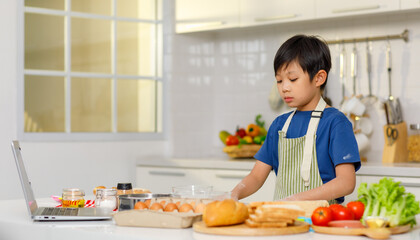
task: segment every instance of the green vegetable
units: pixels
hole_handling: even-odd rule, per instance
[[[415,215],[420,213],[420,209],[419,202],[415,200],[415,196],[411,193],[405,192],[405,188],[400,183],[395,181],[391,178],[382,178],[379,182],[368,185],[367,183],[362,183],[358,189],[358,194],[359,200],[365,204],[365,210],[362,219],[363,222],[365,218],[369,216],[376,216],[388,218],[390,227],[409,224],[412,226],[416,224]]]
[[[267,135],[267,131],[264,126],[266,122],[261,120],[262,116],[263,115],[259,114],[256,117],[255,122],[258,127],[259,125],[259,128],[260,130],[258,135],[261,136],[265,136]]]
[[[266,136],[255,136],[253,140],[255,144],[262,144],[263,142],[266,138]]]
[[[259,114],[256,116],[255,122],[257,126],[258,125],[260,127],[264,127],[265,123],[266,122],[261,120],[262,116],[263,115]]]

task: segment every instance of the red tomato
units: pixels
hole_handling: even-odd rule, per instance
[[[328,226],[328,223],[333,220],[332,213],[331,209],[330,209],[327,207],[319,207],[315,209],[311,217],[312,222],[314,225],[321,226]]]
[[[333,204],[328,207],[333,211],[331,212],[335,212],[345,207],[339,204]]]
[[[342,209],[336,209],[336,211],[333,211],[333,220],[354,220],[354,216],[352,211],[349,209],[345,207],[340,208]]]
[[[236,131],[236,134],[235,135],[241,138],[244,138],[246,135],[246,130],[244,128],[240,128],[238,127]]]
[[[354,201],[347,203],[347,208],[351,210],[352,211],[354,215],[354,219],[356,220],[360,220],[362,218],[364,211],[365,207],[363,203],[359,201]]]
[[[239,138],[236,136],[231,135],[227,137],[226,140],[226,145],[229,146],[234,145],[238,145],[239,143]]]

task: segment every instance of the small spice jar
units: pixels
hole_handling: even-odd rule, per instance
[[[408,142],[408,147],[407,145],[408,151],[408,160],[411,162],[420,162],[420,124],[411,124],[410,127]]]
[[[132,184],[130,183],[118,183],[117,186],[117,195],[128,194],[132,194],[133,192],[132,188]]]
[[[107,210],[112,211],[117,208],[117,190],[115,189],[97,189],[95,203],[95,207],[98,208],[102,208]]]
[[[62,207],[69,208],[83,208],[85,204],[85,200],[84,198],[85,194],[83,190],[76,188],[65,188],[64,190],[63,188],[62,199]]]

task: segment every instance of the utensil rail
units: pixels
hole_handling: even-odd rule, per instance
[[[410,30],[406,29],[400,34],[388,35],[378,36],[359,38],[354,38],[334,40],[330,40],[326,41],[328,45],[335,44],[353,43],[360,42],[378,41],[387,40],[402,39],[406,42],[408,42],[409,38],[409,31]]]

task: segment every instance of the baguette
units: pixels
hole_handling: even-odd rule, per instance
[[[226,199],[222,201],[215,201],[208,204],[207,205],[203,213],[203,221],[208,227],[221,226],[231,225],[243,223],[247,219],[249,215],[248,213],[248,209],[245,204],[239,202],[232,199]]]

